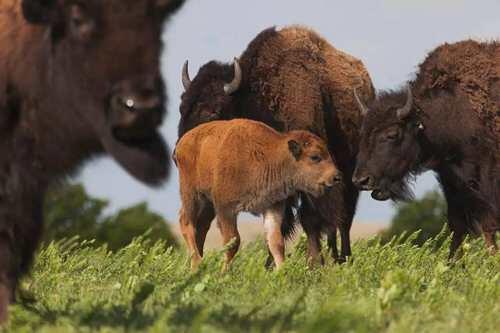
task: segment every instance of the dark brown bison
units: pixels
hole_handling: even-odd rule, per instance
[[[340,178],[324,141],[307,131],[292,131],[282,134],[261,122],[244,119],[237,119],[228,121],[213,121],[198,126],[184,135],[176,146],[175,159],[179,172],[182,207],[180,211],[180,226],[191,255],[191,267],[195,268],[202,261],[204,242],[212,220],[205,211],[211,210],[216,213],[218,223],[225,245],[231,242],[235,243],[226,251],[225,270],[238,250],[241,241],[236,222],[238,213],[245,211],[264,215],[268,247],[278,269],[284,261],[284,242],[281,228],[286,198],[300,191],[319,197]]]
[[[479,225],[490,248],[496,251],[495,232],[499,229],[500,143],[500,42],[482,43],[469,40],[453,44],[445,44],[432,51],[421,65],[415,80],[411,81],[408,89],[382,93],[375,102],[365,106],[360,96],[360,108],[367,114],[363,123],[359,155],[353,180],[362,190],[372,190],[372,197],[378,200],[403,199],[409,196],[407,181],[422,171],[433,170],[437,175],[448,204],[448,222],[453,235],[450,253],[450,258],[460,245],[466,233],[475,229]]]
[[[314,32],[305,28],[294,26],[280,30],[272,28],[263,31],[252,41],[234,65],[220,63],[213,61],[204,65],[193,80],[189,78],[186,61],[182,76],[185,89],[180,107],[181,117],[179,128],[179,137],[199,124],[219,119],[246,118],[261,121],[281,131],[306,130],[313,132],[328,142],[329,149],[337,165],[345,177],[343,182],[319,200],[308,198],[302,201],[300,212],[301,221],[309,241],[309,255],[312,260],[319,258],[320,232],[326,232],[335,260],[342,260],[351,255],[349,237],[349,232],[358,197],[358,191],[352,183],[351,178],[355,163],[361,119],[360,113],[351,90],[356,87],[364,99],[371,100],[374,96],[374,91],[369,75],[360,60],[336,49]],[[339,227],[342,241],[341,257],[337,252],[335,231]],[[286,223],[282,231],[286,234],[291,233],[290,223]],[[292,210],[289,204],[287,215],[291,222]]]
[[[44,193],[51,182],[75,170],[85,159],[106,152],[138,179],[149,184],[158,184],[166,177],[168,170],[166,145],[156,130],[163,119],[165,96],[159,66],[162,26],[164,19],[182,4],[183,0],[37,0],[1,0],[0,5],[0,274],[0,321],[5,321],[8,303],[13,300],[17,279],[28,269],[42,230],[42,204]]]

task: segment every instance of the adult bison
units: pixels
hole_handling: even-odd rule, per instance
[[[374,91],[369,75],[360,60],[334,48],[316,33],[306,28],[294,26],[280,30],[270,28],[260,33],[248,46],[239,59],[232,65],[212,61],[204,65],[193,80],[189,78],[186,61],[183,71],[182,81],[185,87],[180,108],[181,116],[179,127],[179,137],[195,126],[206,122],[220,119],[247,118],[261,121],[281,131],[306,130],[313,132],[328,142],[329,149],[337,165],[345,177],[343,182],[319,200],[302,200],[301,221],[309,241],[309,256],[313,261],[319,257],[319,238],[322,231],[326,232],[335,260],[341,260],[350,255],[349,232],[358,197],[358,191],[352,183],[351,178],[355,163],[361,119],[361,115],[351,90],[356,87],[364,99],[371,100],[374,96]],[[341,256],[337,254],[336,231],[339,226],[342,241]],[[287,215],[291,216],[291,207],[287,208]],[[283,229],[284,233],[291,232],[289,227]]]
[[[448,204],[448,222],[453,234],[450,252],[450,258],[460,245],[466,233],[474,230],[478,222],[489,248],[496,252],[495,232],[499,229],[500,109],[500,42],[482,43],[469,40],[452,44],[445,44],[432,51],[421,65],[415,79],[410,84],[408,91],[404,90],[382,93],[375,102],[366,107],[359,97],[360,109],[367,113],[362,128],[362,133],[357,165],[353,180],[362,190],[372,190],[372,197],[378,200],[406,198],[409,194],[407,182],[412,176],[425,170],[433,170],[437,175]]]
[[[156,130],[163,119],[165,95],[159,69],[162,22],[182,4],[183,0],[87,0],[83,1],[61,0],[1,0],[0,5],[0,274],[0,322],[6,319],[8,303],[13,300],[17,279],[28,269],[42,230],[42,204],[44,193],[52,181],[73,171],[86,159],[106,151],[131,174],[145,183],[157,184],[166,177],[168,170],[166,145]]]

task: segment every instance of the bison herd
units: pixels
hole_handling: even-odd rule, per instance
[[[499,229],[500,199],[500,42],[465,41],[443,45],[430,52],[406,87],[376,94],[369,75],[361,61],[337,49],[313,31],[296,25],[283,29],[270,28],[260,33],[233,63],[207,62],[191,80],[187,61],[182,70],[183,93],[180,108],[179,139],[174,156],[180,175],[182,206],[179,220],[195,266],[202,260],[205,235],[215,215],[227,246],[227,266],[240,245],[235,216],[241,211],[263,214],[271,262],[280,267],[284,259],[284,241],[299,222],[307,235],[309,262],[321,261],[320,237],[324,233],[333,260],[343,263],[351,254],[349,235],[360,189],[370,191],[375,200],[412,198],[407,181],[427,169],[435,172],[448,202],[448,222],[453,235],[450,251],[451,259],[468,232],[481,232],[491,253],[497,252],[495,234]],[[165,20],[180,8],[184,0],[4,0],[0,1],[0,245],[0,323],[7,319],[8,304],[14,301],[18,279],[28,271],[43,228],[42,203],[48,185],[75,171],[85,160],[106,152],[135,178],[152,186],[160,184],[169,174],[169,152],[158,130],[165,114],[165,85],[160,74],[161,34]],[[340,253],[337,244],[337,231],[340,235]]]

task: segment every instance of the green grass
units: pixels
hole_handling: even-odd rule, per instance
[[[292,252],[283,269],[276,271],[267,271],[263,268],[267,253],[263,242],[257,242],[241,250],[228,273],[221,273],[222,253],[213,252],[205,257],[201,268],[195,273],[189,272],[187,255],[182,251],[166,250],[162,244],[151,245],[137,240],[126,248],[114,254],[103,248],[94,249],[87,244],[71,241],[49,245],[38,254],[32,274],[21,282],[20,302],[11,308],[9,322],[5,330],[24,332],[85,332],[96,331],[109,332],[140,331],[163,332],[236,332],[245,331],[296,332],[498,332],[500,325],[500,255],[489,256],[480,240],[468,241],[462,259],[452,265],[446,263],[448,240],[435,251],[438,240],[428,241],[420,248],[396,241],[380,246],[376,240],[360,241],[353,245],[355,260],[341,266],[330,263],[318,269],[308,269],[304,257],[304,241]]]

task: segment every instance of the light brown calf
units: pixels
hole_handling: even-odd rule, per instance
[[[192,268],[196,268],[202,259],[204,241],[212,220],[216,216],[225,246],[234,239],[234,245],[227,250],[224,268],[226,269],[239,248],[240,238],[236,223],[238,213],[243,211],[258,214],[264,213],[268,245],[277,266],[281,265],[284,259],[284,241],[280,231],[284,208],[283,200],[299,191],[303,191],[319,197],[336,182],[340,180],[340,175],[332,160],[325,143],[318,137],[306,131],[293,131],[283,134],[262,123],[249,120],[237,119],[229,121],[214,121],[198,126],[184,135],[178,143],[174,158],[180,173],[180,188],[182,203],[180,218],[181,229],[190,251]]]

